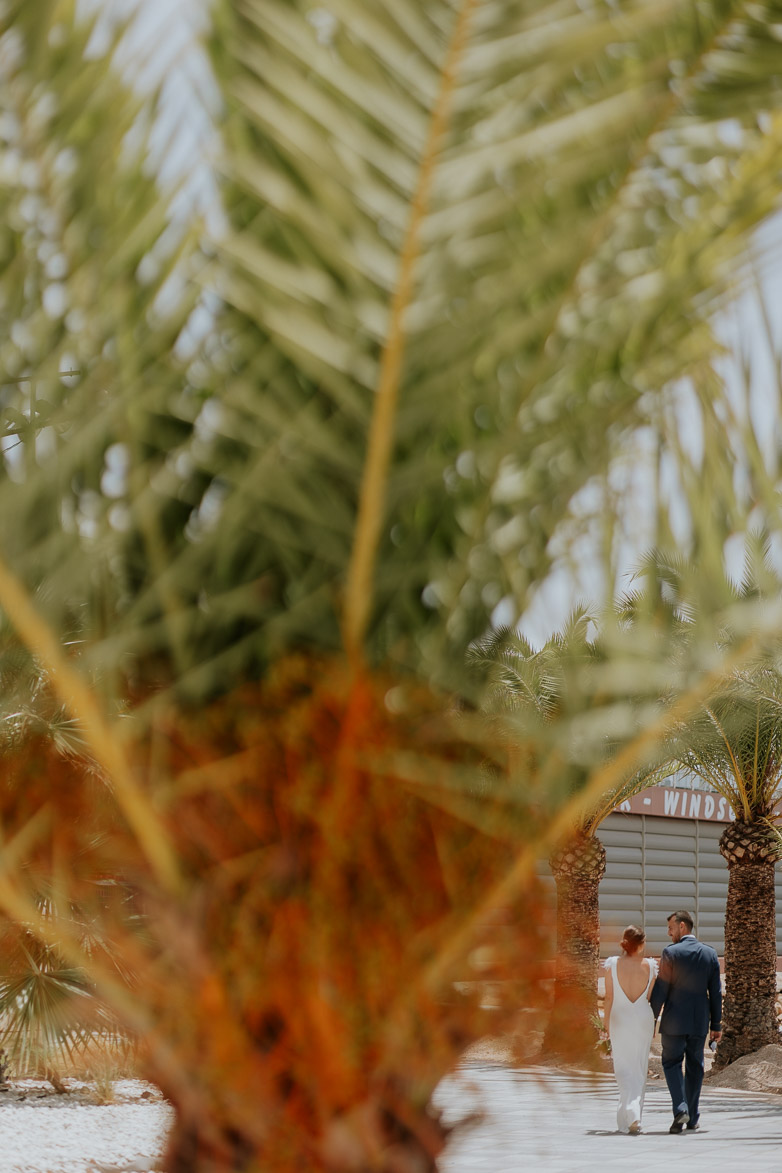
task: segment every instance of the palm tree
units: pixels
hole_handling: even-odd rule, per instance
[[[579,717],[595,715],[595,709],[614,700],[603,680],[597,698],[583,678],[606,663],[597,632],[589,634],[596,621],[584,610],[575,612],[564,629],[537,651],[516,631],[501,629],[479,641],[471,651],[470,662],[486,676],[485,705],[492,718],[495,739],[508,745],[510,775],[515,784],[544,796],[553,804],[561,802],[561,792],[579,792],[595,765],[594,757],[580,764],[571,752],[568,759],[561,752],[563,728],[571,731]],[[556,883],[556,963],[553,1001],[545,1038],[545,1049],[553,1053],[568,1052],[576,1034],[585,1048],[595,1039],[600,935],[599,886],[606,869],[606,851],[597,834],[600,824],[618,805],[648,784],[647,771],[639,770],[614,782],[577,816],[548,859]],[[605,757],[616,749],[603,725]]]
[[[4,49],[0,66],[0,151],[1,167],[0,299],[4,308],[0,338],[3,474],[0,492],[5,538],[3,556],[28,585],[33,606],[48,618],[69,660],[97,647],[120,598],[128,595],[133,569],[119,554],[127,545],[126,494],[119,474],[125,455],[150,431],[151,399],[173,385],[159,364],[187,320],[194,294],[161,304],[186,231],[172,232],[167,207],[145,162],[144,111],[107,60],[93,51],[93,23],[75,21],[72,4],[8,6],[0,19]],[[106,902],[128,905],[127,888],[116,882],[121,873],[108,859],[92,871],[89,852],[109,834],[107,812],[114,803],[73,707],[53,683],[45,661],[14,630],[5,607],[0,618],[0,741],[3,850],[18,870],[0,917],[2,1042],[13,1076],[34,1068],[56,1082],[76,1053],[89,1051],[98,1035],[127,1040],[127,1032],[96,988],[91,964],[113,971],[118,988],[127,987],[127,968],[112,951],[104,923]],[[118,667],[112,653],[83,670],[113,713],[127,701],[127,665],[118,690]],[[147,567],[160,555],[156,519],[148,509],[136,536]]]
[[[0,938],[3,948],[3,963],[0,975],[0,1013],[3,1019],[2,1046],[7,1073],[14,1078],[36,1076],[48,1079],[60,1094],[66,1090],[62,1077],[77,1067],[90,1069],[112,1050],[117,1059],[129,1057],[134,1046],[118,1017],[99,996],[85,966],[69,964],[53,944],[45,944],[36,930],[41,922],[49,926],[53,940],[57,935],[78,933],[86,957],[97,948],[110,956],[100,925],[74,906],[59,910],[50,898],[40,899],[37,918],[28,926],[6,921],[0,925]]]
[[[727,991],[723,1040],[719,1043],[716,1061],[718,1068],[768,1043],[779,1043],[779,1030],[775,1008],[777,963],[774,866],[782,857],[782,840],[774,823],[776,807],[782,795],[782,772],[780,758],[782,683],[774,666],[739,676],[733,693],[716,699],[710,709],[715,721],[723,720],[725,752],[732,758],[728,770],[723,757],[721,793],[733,792],[729,800],[737,816],[721,835],[720,849],[730,869],[726,917],[725,966]],[[703,773],[718,774],[714,760],[710,770],[704,759]],[[719,712],[726,702],[732,706],[730,712]]]
[[[726,991],[723,1038],[719,1043],[715,1063],[720,1068],[766,1044],[780,1042],[774,1003],[776,998],[776,936],[774,867],[782,857],[782,838],[776,825],[776,808],[782,796],[782,685],[776,640],[771,635],[736,667],[723,675],[685,719],[673,720],[660,750],[664,763],[655,770],[658,779],[683,770],[726,799],[735,816],[720,838],[720,849],[730,869],[725,921],[725,969]],[[748,638],[757,646],[750,623],[736,630],[734,623],[742,608],[754,608],[756,616],[780,595],[778,581],[771,564],[768,537],[756,534],[748,541],[744,575],[738,587],[722,575],[722,590],[731,603],[718,615],[716,631],[702,616],[702,603],[691,596],[684,563],[655,554],[646,559],[646,590],[627,600],[628,613],[635,615],[654,598],[678,630],[670,676],[681,687],[692,667],[688,662],[715,641],[721,658],[732,653]],[[666,698],[670,705],[677,692],[676,684]]]
[[[0,798],[3,850],[13,855],[21,851],[25,880],[32,901],[31,915],[23,921],[0,915],[0,1042],[6,1074],[18,1078],[31,1073],[47,1077],[59,1092],[65,1091],[61,1076],[76,1060],[89,1067],[97,1045],[111,1046],[118,1052],[129,1050],[130,1040],[116,1016],[98,994],[85,966],[66,961],[56,946],[57,936],[72,935],[86,958],[98,954],[120,974],[123,968],[104,932],[99,907],[117,896],[130,908],[130,897],[119,876],[82,874],[78,861],[84,844],[103,833],[107,798],[106,783],[90,760],[77,723],[53,692],[48,678],[2,616],[0,620],[0,753],[4,764]],[[48,820],[53,788],[64,791],[59,809],[64,821],[58,833],[58,850],[73,852],[68,896],[64,895],[59,863],[35,836],[25,843],[25,831]],[[83,794],[90,790],[89,803],[68,805],[68,794]],[[36,926],[45,926],[44,935],[36,935]],[[81,894],[77,904],[73,896],[77,887]]]
[[[780,1042],[775,1008],[777,963],[775,903],[775,864],[782,859],[782,839],[776,826],[776,808],[782,796],[782,681],[776,663],[770,657],[733,674],[686,725],[677,728],[669,746],[672,764],[695,775],[728,801],[735,814],[720,838],[720,849],[730,869],[725,921],[725,969],[726,991],[723,1038],[719,1044],[715,1061],[719,1068],[768,1044]]]
[[[131,977],[106,932],[106,908],[118,903],[128,924],[136,916],[131,895],[117,868],[94,872],[90,865],[90,849],[105,838],[113,813],[105,780],[87,751],[79,726],[53,694],[50,681],[5,624],[0,623],[0,679],[4,685],[0,714],[0,752],[4,764],[0,798],[3,847],[8,857],[18,859],[30,908],[26,916],[0,914],[0,1040],[6,1072],[16,1079],[32,1073],[49,1079],[59,1093],[66,1091],[61,1078],[75,1063],[90,1067],[106,1048],[126,1057],[132,1046],[129,1034],[105,999],[101,998],[88,969],[93,957],[115,972],[118,983],[126,985]],[[76,942],[82,963],[65,958],[57,942],[66,937]],[[58,826],[54,836],[40,834],[56,807]],[[70,857],[67,881],[62,873],[62,857]]]
[[[178,1110],[167,1166],[173,1171],[264,1168],[433,1168],[447,1130],[426,1111],[432,1089],[483,1020],[474,1005],[453,995],[453,977],[473,947],[472,924],[499,883],[522,905],[529,934],[506,959],[530,998],[538,988],[537,889],[519,882],[541,826],[534,793],[517,796],[512,845],[501,837],[502,810],[472,793],[477,767],[492,749],[453,696],[471,696],[464,655],[502,601],[520,611],[549,568],[576,492],[606,485],[612,460],[674,379],[699,372],[715,350],[710,315],[725,300],[752,229],[773,210],[777,134],[773,14],[715,2],[695,8],[476,5],[470,0],[339,0],[322,11],[301,0],[221,1],[214,6],[210,57],[223,102],[218,122],[225,234],[208,241],[197,223],[178,224],[146,166],[146,126],[157,106],[132,99],[67,0],[5,4],[0,72],[6,184],[0,190],[0,339],[5,417],[0,604],[37,657],[107,778],[112,809],[77,859],[93,876],[120,867],[143,897],[145,930],[113,920],[138,981],[131,992],[95,957],[88,973],[128,1025],[151,1038],[150,1068]],[[18,923],[36,923],[35,896],[20,862],[17,886],[0,884],[0,904]],[[570,790],[553,787],[545,814],[569,810]],[[61,956],[88,962],[74,934],[64,933]],[[65,817],[47,832],[53,849],[78,820]],[[591,745],[603,747],[612,725],[598,712]],[[82,792],[52,792],[56,811]]]

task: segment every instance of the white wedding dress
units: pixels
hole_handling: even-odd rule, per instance
[[[617,1121],[620,1132],[628,1133],[632,1124],[640,1125],[643,1108],[647,1077],[650,1046],[654,1028],[654,1018],[648,999],[648,993],[657,973],[657,963],[651,959],[646,959],[650,973],[646,988],[635,1001],[630,1001],[619,983],[616,967],[618,957],[609,957],[604,964],[611,973],[613,985],[613,1003],[608,1026],[614,1069],[620,1096],[617,1112]]]

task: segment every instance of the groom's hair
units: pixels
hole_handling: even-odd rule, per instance
[[[685,910],[680,910],[671,914],[667,919],[669,921],[674,918],[678,923],[684,924],[690,933],[693,929],[694,921],[691,913]]]

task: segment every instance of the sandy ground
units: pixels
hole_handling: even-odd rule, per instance
[[[119,1080],[114,1084],[112,1101],[100,1104],[90,1084],[67,1080],[68,1094],[57,1095],[47,1083],[30,1080],[13,1081],[9,1090],[0,1092],[0,1173],[156,1173],[161,1167],[166,1135],[173,1119],[173,1111],[155,1087],[140,1080]]]
[[[609,1073],[588,1077],[573,1070],[515,1066],[508,1039],[486,1038],[469,1049],[458,1071],[442,1082],[434,1100],[455,1120],[478,1113],[477,1127],[455,1136],[440,1165],[444,1173],[516,1173],[521,1166],[554,1172],[573,1168],[574,1146],[578,1147],[577,1165],[599,1173],[627,1165],[628,1151],[614,1146],[628,1140],[615,1131],[615,1086]],[[156,1087],[137,1079],[116,1080],[111,1101],[99,1103],[94,1085],[69,1079],[67,1095],[57,1095],[48,1083],[31,1080],[14,1081],[7,1091],[0,1090],[0,1173],[160,1173],[167,1133],[173,1121],[173,1112]],[[782,1129],[782,1047],[767,1047],[708,1080],[704,1092],[704,1129],[695,1169],[735,1169],[740,1164],[736,1144],[760,1146],[758,1172],[779,1168],[778,1144]],[[643,1131],[655,1146],[668,1146],[669,1100],[653,1046]],[[727,1164],[700,1163],[716,1143]]]

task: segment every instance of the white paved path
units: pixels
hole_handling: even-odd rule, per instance
[[[659,1171],[676,1161],[689,1173],[782,1173],[782,1098],[705,1087],[701,1101],[701,1129],[695,1132],[672,1135],[667,1132],[671,1121],[670,1100],[663,1080],[648,1082],[642,1136],[632,1137],[616,1132],[616,1092],[612,1075],[582,1076],[544,1068],[512,1069],[498,1065],[472,1065],[445,1079],[435,1094],[435,1102],[444,1108],[449,1123],[477,1111],[483,1117],[475,1124],[453,1135],[439,1165],[443,1173],[585,1173],[653,1168]]]

